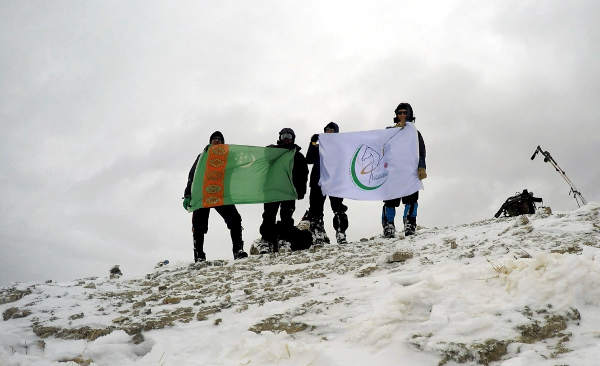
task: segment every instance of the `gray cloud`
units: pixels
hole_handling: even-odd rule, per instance
[[[0,285],[18,280],[67,279],[87,275],[103,275],[113,263],[120,263],[127,274],[142,274],[160,259],[191,260],[191,216],[183,211],[180,199],[191,164],[213,130],[221,130],[230,144],[270,145],[282,127],[293,127],[304,153],[310,137],[331,120],[338,121],[343,132],[374,129],[390,125],[394,107],[401,101],[411,101],[428,150],[428,178],[420,202],[419,224],[426,226],[457,224],[492,216],[506,196],[527,187],[556,210],[569,210],[576,207],[559,175],[546,163],[528,160],[537,144],[550,151],[588,200],[598,200],[600,171],[592,159],[599,152],[596,102],[600,94],[597,58],[600,32],[594,19],[600,5],[593,1],[532,3],[512,2],[493,3],[445,2],[434,7],[411,2],[378,2],[367,5],[359,2],[281,2],[261,1],[246,5],[227,1],[218,4],[146,2],[4,2],[0,6],[0,193]],[[350,240],[379,233],[380,202],[349,202]],[[229,237],[222,219],[212,212],[206,250],[209,258],[230,258]],[[246,244],[257,238],[262,205],[240,206]],[[296,219],[304,213],[307,199],[298,203]],[[326,222],[331,235],[331,214],[326,205]]]

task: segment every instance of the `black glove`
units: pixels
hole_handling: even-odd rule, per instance
[[[188,210],[190,208],[191,204],[191,197],[189,196],[185,196],[183,202],[183,206],[185,210]]]
[[[317,142],[319,138],[319,134],[314,134],[311,138],[311,142]]]

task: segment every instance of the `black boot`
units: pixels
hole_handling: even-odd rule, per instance
[[[384,238],[395,238],[395,227],[394,223],[395,213],[395,207],[387,207],[384,205],[382,209],[382,220],[383,234]]]
[[[321,216],[319,217],[311,217],[310,230],[313,236],[313,242],[318,245],[322,245],[325,243],[329,244],[330,241],[326,234],[324,227],[323,217]]]
[[[198,235],[194,233],[194,262],[201,262],[206,260],[206,257],[204,252],[203,251],[204,235],[200,234],[201,235]]]
[[[416,216],[407,216],[405,222],[405,236],[407,236],[414,235],[416,230]]]
[[[346,236],[345,232],[348,227],[348,220],[347,215],[343,212],[335,213],[333,220],[333,225],[336,232],[336,240],[338,244],[346,244],[347,242]]]
[[[248,255],[243,249],[242,233],[242,229],[241,227],[238,229],[233,229],[230,231],[232,242],[232,247],[233,255],[234,259],[239,259],[248,257]]]

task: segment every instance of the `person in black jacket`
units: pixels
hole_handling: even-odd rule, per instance
[[[382,222],[384,237],[392,239],[395,235],[395,228],[394,221],[396,210],[402,200],[405,205],[403,217],[405,236],[414,235],[416,228],[416,222],[419,193],[418,191],[410,195],[403,197],[384,201],[384,205],[382,211]],[[404,128],[407,122],[414,122],[416,118],[413,113],[413,109],[409,103],[400,103],[395,110],[395,114],[394,121],[395,125],[387,128]],[[425,160],[426,156],[425,144],[420,132],[418,132],[419,158],[417,173],[419,179],[422,180],[427,177]]]
[[[230,232],[233,247],[232,249],[234,259],[240,259],[248,256],[243,247],[241,217],[234,204],[214,207],[214,208],[224,220]],[[208,223],[210,208],[200,208],[193,211],[192,220],[192,229],[194,245],[194,262],[206,261],[206,257],[203,250],[204,236],[208,230]],[[183,205],[186,210],[189,208],[191,199],[191,189],[197,164],[201,154],[196,159],[188,175],[188,181],[184,193],[184,200]],[[209,141],[211,145],[224,144],[224,137],[220,131],[215,131],[210,137]],[[208,145],[204,150],[205,153],[208,149]]]
[[[324,205],[326,198],[323,194],[319,185],[320,175],[320,162],[318,138],[319,134],[314,134],[311,139],[311,142],[307,151],[306,158],[308,164],[313,164],[310,179],[310,193],[309,198],[310,202],[310,206],[303,219],[310,221],[310,229],[312,233],[315,244],[329,243],[329,239],[325,232],[323,218]],[[348,227],[348,219],[346,213],[348,207],[343,204],[343,198],[333,197],[329,197],[331,207],[334,214],[333,222],[333,226],[336,232],[336,240],[338,244],[345,244],[347,241],[345,232]],[[339,133],[339,126],[334,122],[329,122],[324,128],[324,133]]]
[[[259,254],[263,254],[275,251],[287,251],[291,250],[291,243],[287,240],[278,240],[290,235],[293,231],[294,226],[293,215],[295,208],[295,200],[287,200],[289,201],[270,202],[264,204],[263,220],[260,228],[261,240],[257,243],[257,247]],[[276,145],[270,145],[267,147],[282,148],[291,150],[295,150],[293,170],[292,171],[292,180],[298,196],[298,200],[303,199],[305,195],[308,176],[308,167],[304,156],[300,152],[301,148],[294,143],[295,139],[295,132],[290,128],[284,128],[279,133],[279,138]],[[276,218],[279,209],[281,222],[276,225]]]

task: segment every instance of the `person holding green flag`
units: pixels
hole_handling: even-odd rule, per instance
[[[233,248],[232,250],[234,259],[240,259],[249,256],[243,249],[241,217],[234,204],[227,204],[229,205],[212,206],[223,218],[227,226],[230,231]],[[206,261],[206,256],[203,250],[204,236],[208,230],[208,220],[210,211],[210,207],[202,207],[193,209],[192,222],[192,228],[194,247],[194,262]],[[192,187],[198,163],[202,153],[196,159],[188,175],[188,180],[184,195],[183,207],[187,210],[192,209]],[[209,144],[204,150],[206,154],[210,146],[224,144],[225,140],[223,134],[219,131],[214,131],[209,138]]]
[[[292,238],[294,235],[294,228],[293,214],[295,210],[295,199],[289,199],[269,202],[264,204],[263,220],[259,230],[262,237],[257,244],[258,254],[264,254],[275,251],[288,251],[292,250]],[[308,171],[308,166],[305,157],[300,153],[301,147],[295,144],[295,132],[290,128],[284,128],[279,133],[279,137],[276,145],[269,145],[268,148],[276,148],[288,150],[294,152],[292,175],[293,185],[297,194],[297,199],[300,200],[304,198],[307,189]],[[279,209],[281,221],[276,225],[276,217]]]

